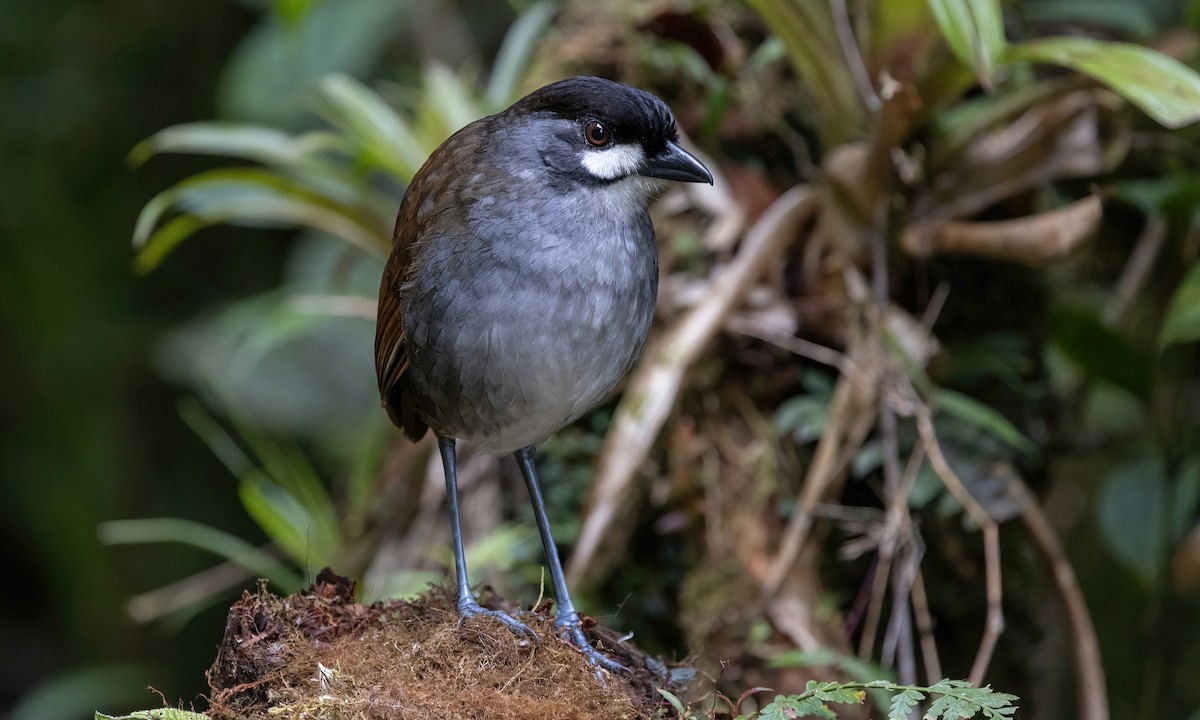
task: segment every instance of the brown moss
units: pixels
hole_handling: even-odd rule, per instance
[[[245,594],[230,610],[223,642],[208,676],[211,690],[209,717],[215,720],[253,720],[301,718],[332,720],[423,720],[427,718],[484,718],[495,719],[652,718],[664,704],[655,687],[671,688],[660,664],[591,621],[586,623],[589,638],[600,642],[609,656],[634,670],[629,678],[605,674],[602,682],[581,654],[557,636],[547,602],[522,617],[543,639],[540,648],[485,617],[459,623],[453,592],[436,586],[416,600],[361,605],[353,601],[353,583],[324,569],[311,587],[281,599],[263,589]],[[499,599],[485,593],[484,605],[501,608]]]

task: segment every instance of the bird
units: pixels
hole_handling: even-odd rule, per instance
[[[649,92],[604,78],[579,76],[542,86],[501,112],[465,125],[435,150],[409,183],[400,205],[378,299],[375,362],[381,403],[393,423],[414,443],[431,430],[436,437],[445,476],[460,617],[489,616],[540,645],[540,637],[524,623],[506,612],[481,607],[469,584],[464,558],[456,476],[456,440],[496,455],[514,455],[528,490],[555,594],[555,625],[561,637],[576,646],[593,666],[617,673],[628,670],[588,643],[569,592],[546,512],[534,458],[537,445],[605,400],[628,373],[644,347],[654,313],[658,281],[658,251],[648,203],[671,181],[713,184],[709,169],[680,145],[677,121],[666,103]]]

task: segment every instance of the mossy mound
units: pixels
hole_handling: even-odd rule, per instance
[[[361,605],[353,600],[354,583],[323,569],[311,587],[282,599],[264,590],[246,594],[230,609],[223,642],[208,676],[211,690],[209,717],[213,720],[250,720],[314,718],[329,720],[484,718],[494,719],[653,718],[664,705],[659,686],[679,693],[662,664],[593,622],[585,621],[585,632],[611,657],[632,670],[630,677],[604,674],[601,680],[580,652],[557,637],[548,601],[521,616],[542,638],[541,646],[517,637],[496,621],[480,617],[460,623],[452,590],[435,586],[416,600]],[[484,593],[484,605],[514,611],[491,593]]]

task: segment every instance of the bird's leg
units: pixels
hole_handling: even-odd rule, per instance
[[[454,554],[458,598],[457,603],[458,614],[463,619],[479,615],[490,616],[508,627],[515,635],[529,637],[540,646],[540,639],[531,628],[502,611],[487,609],[480,606],[469,585],[462,539],[457,487],[455,442],[453,438],[438,437],[439,449],[444,469]]]
[[[563,636],[579,648],[592,664],[613,672],[629,673],[628,669],[603,655],[589,644],[580,626],[580,619],[571,599],[556,546],[553,540],[534,463],[533,447],[526,447],[515,453],[529,493],[554,588],[557,607],[555,623]]]

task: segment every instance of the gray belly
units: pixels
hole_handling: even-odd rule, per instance
[[[477,270],[465,274],[449,255],[445,262],[433,257],[427,264],[422,283],[409,288],[405,324],[411,366],[408,384],[418,413],[438,435],[469,439],[497,454],[536,444],[602,402],[628,372],[642,350],[652,319],[657,286],[657,256],[652,234],[589,247],[549,247],[533,253],[484,253]]]

